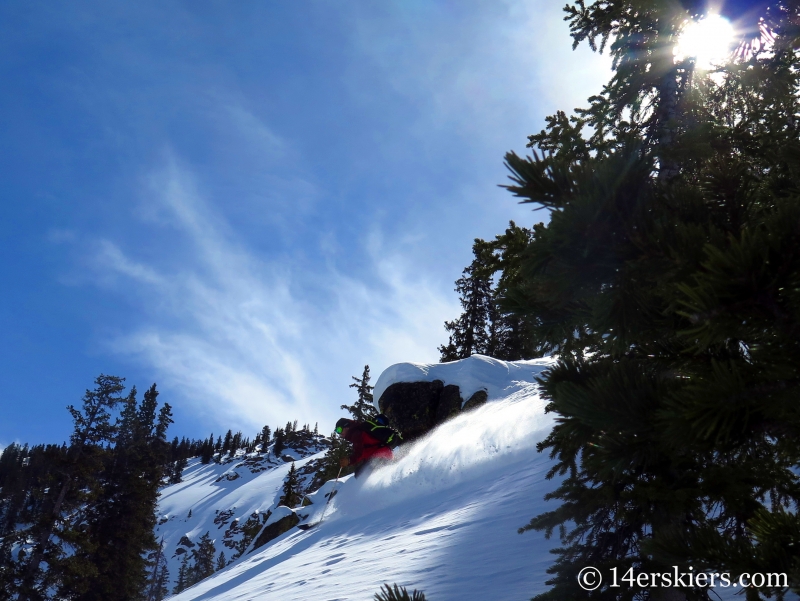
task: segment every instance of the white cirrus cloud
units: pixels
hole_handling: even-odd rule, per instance
[[[351,375],[359,375],[365,363],[371,364],[375,377],[389,364],[405,360],[436,361],[436,346],[444,341],[443,321],[458,312],[449,284],[429,281],[376,233],[369,238],[365,252],[372,268],[359,277],[339,272],[331,263],[310,269],[283,259],[265,260],[234,240],[223,218],[204,201],[192,172],[173,158],[149,182],[161,192],[150,199],[158,205],[149,214],[161,215],[162,230],[194,249],[191,259],[176,269],[149,264],[107,240],[99,241],[93,261],[95,268],[137,284],[142,299],[157,300],[140,322],[108,344],[109,349],[132,357],[157,373],[160,385],[209,418],[250,428],[297,418],[301,423],[335,419],[341,403],[353,401],[347,387]]]

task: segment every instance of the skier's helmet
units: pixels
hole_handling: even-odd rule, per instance
[[[341,434],[344,428],[350,427],[354,422],[352,420],[345,418],[340,418],[336,423],[335,431],[337,434]]]

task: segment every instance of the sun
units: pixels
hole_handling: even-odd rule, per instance
[[[694,58],[697,69],[707,70],[725,63],[731,55],[735,38],[735,30],[729,21],[721,16],[712,14],[697,21],[688,22],[679,37],[675,50],[676,60],[684,60],[688,58]]]

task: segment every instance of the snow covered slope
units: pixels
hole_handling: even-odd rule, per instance
[[[525,600],[544,589],[545,570],[551,561],[548,550],[557,544],[538,533],[517,534],[517,529],[545,508],[541,497],[556,485],[544,479],[551,462],[534,448],[552,426],[532,379],[547,367],[549,361],[507,363],[482,357],[451,364],[430,366],[406,364],[389,368],[377,382],[437,379],[462,386],[462,396],[474,385],[488,390],[490,403],[450,420],[423,439],[401,448],[398,461],[359,480],[350,477],[342,481],[321,525],[305,532],[294,528],[175,597],[179,601],[253,599],[308,600],[370,600],[382,583],[395,583],[424,591],[429,601],[468,600]],[[273,506],[289,465],[229,481],[218,477],[223,466],[209,465],[187,469],[185,482],[163,490],[160,512],[175,516],[160,527],[173,545],[183,534],[194,540],[208,529],[217,541],[217,553],[226,527],[216,528],[214,520],[222,507],[234,506],[240,518]],[[332,482],[313,498],[315,504],[307,508],[319,515]],[[177,574],[177,557],[171,560],[170,573]],[[184,521],[191,506],[193,518]],[[435,374],[444,368],[452,371],[446,374]],[[297,462],[298,468],[314,456]],[[434,376],[420,379],[419,372]]]
[[[303,482],[309,481],[313,474],[314,463],[324,452],[317,452],[324,446],[318,443],[283,449],[279,458],[270,453],[253,453],[245,455],[240,450],[235,457],[222,459],[222,463],[201,464],[198,458],[192,459],[183,473],[182,482],[162,489],[158,507],[159,522],[156,531],[157,538],[163,541],[163,550],[171,579],[170,592],[177,580],[180,564],[184,556],[192,553],[201,537],[207,532],[215,544],[215,561],[222,552],[227,564],[246,551],[253,537],[261,528],[286,516],[289,511],[285,507],[277,508],[284,482],[293,460]]]

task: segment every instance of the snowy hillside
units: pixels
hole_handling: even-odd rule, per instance
[[[227,564],[248,550],[254,537],[265,527],[290,513],[286,507],[278,508],[282,487],[293,461],[303,482],[308,482],[313,475],[316,459],[324,454],[323,444],[312,444],[299,447],[286,447],[279,458],[270,453],[257,453],[243,454],[241,450],[233,457],[225,457],[218,463],[201,464],[199,457],[192,459],[184,471],[181,483],[167,487],[161,491],[158,508],[159,522],[155,532],[159,541],[163,540],[163,552],[171,576],[170,591],[176,582],[181,561],[195,549],[200,538],[207,532],[215,544],[215,561],[222,554]]]
[[[384,581],[422,590],[430,601],[477,599],[525,600],[543,589],[551,557],[547,551],[556,544],[537,533],[517,534],[517,529],[544,509],[543,495],[555,485],[543,479],[551,461],[536,452],[535,446],[549,431],[552,424],[535,389],[534,378],[550,365],[548,360],[508,363],[479,356],[446,365],[401,364],[390,368],[379,378],[376,393],[393,382],[440,379],[461,386],[462,394],[481,389],[487,390],[491,402],[446,422],[428,436],[401,448],[396,462],[362,479],[343,478],[320,527],[305,531],[294,528],[264,546],[244,555],[217,573],[173,598],[179,601],[195,599],[369,600]],[[226,465],[189,465],[182,483],[163,489],[158,512],[166,518],[156,533],[164,538],[173,584],[179,568],[181,541],[195,544],[207,530],[229,562],[247,519],[260,528],[285,516],[290,510],[275,508],[289,463],[254,473],[243,459]],[[325,504],[324,496],[335,485],[331,481],[310,499],[315,503],[300,511],[316,521]],[[298,469],[322,454],[296,461]]]

